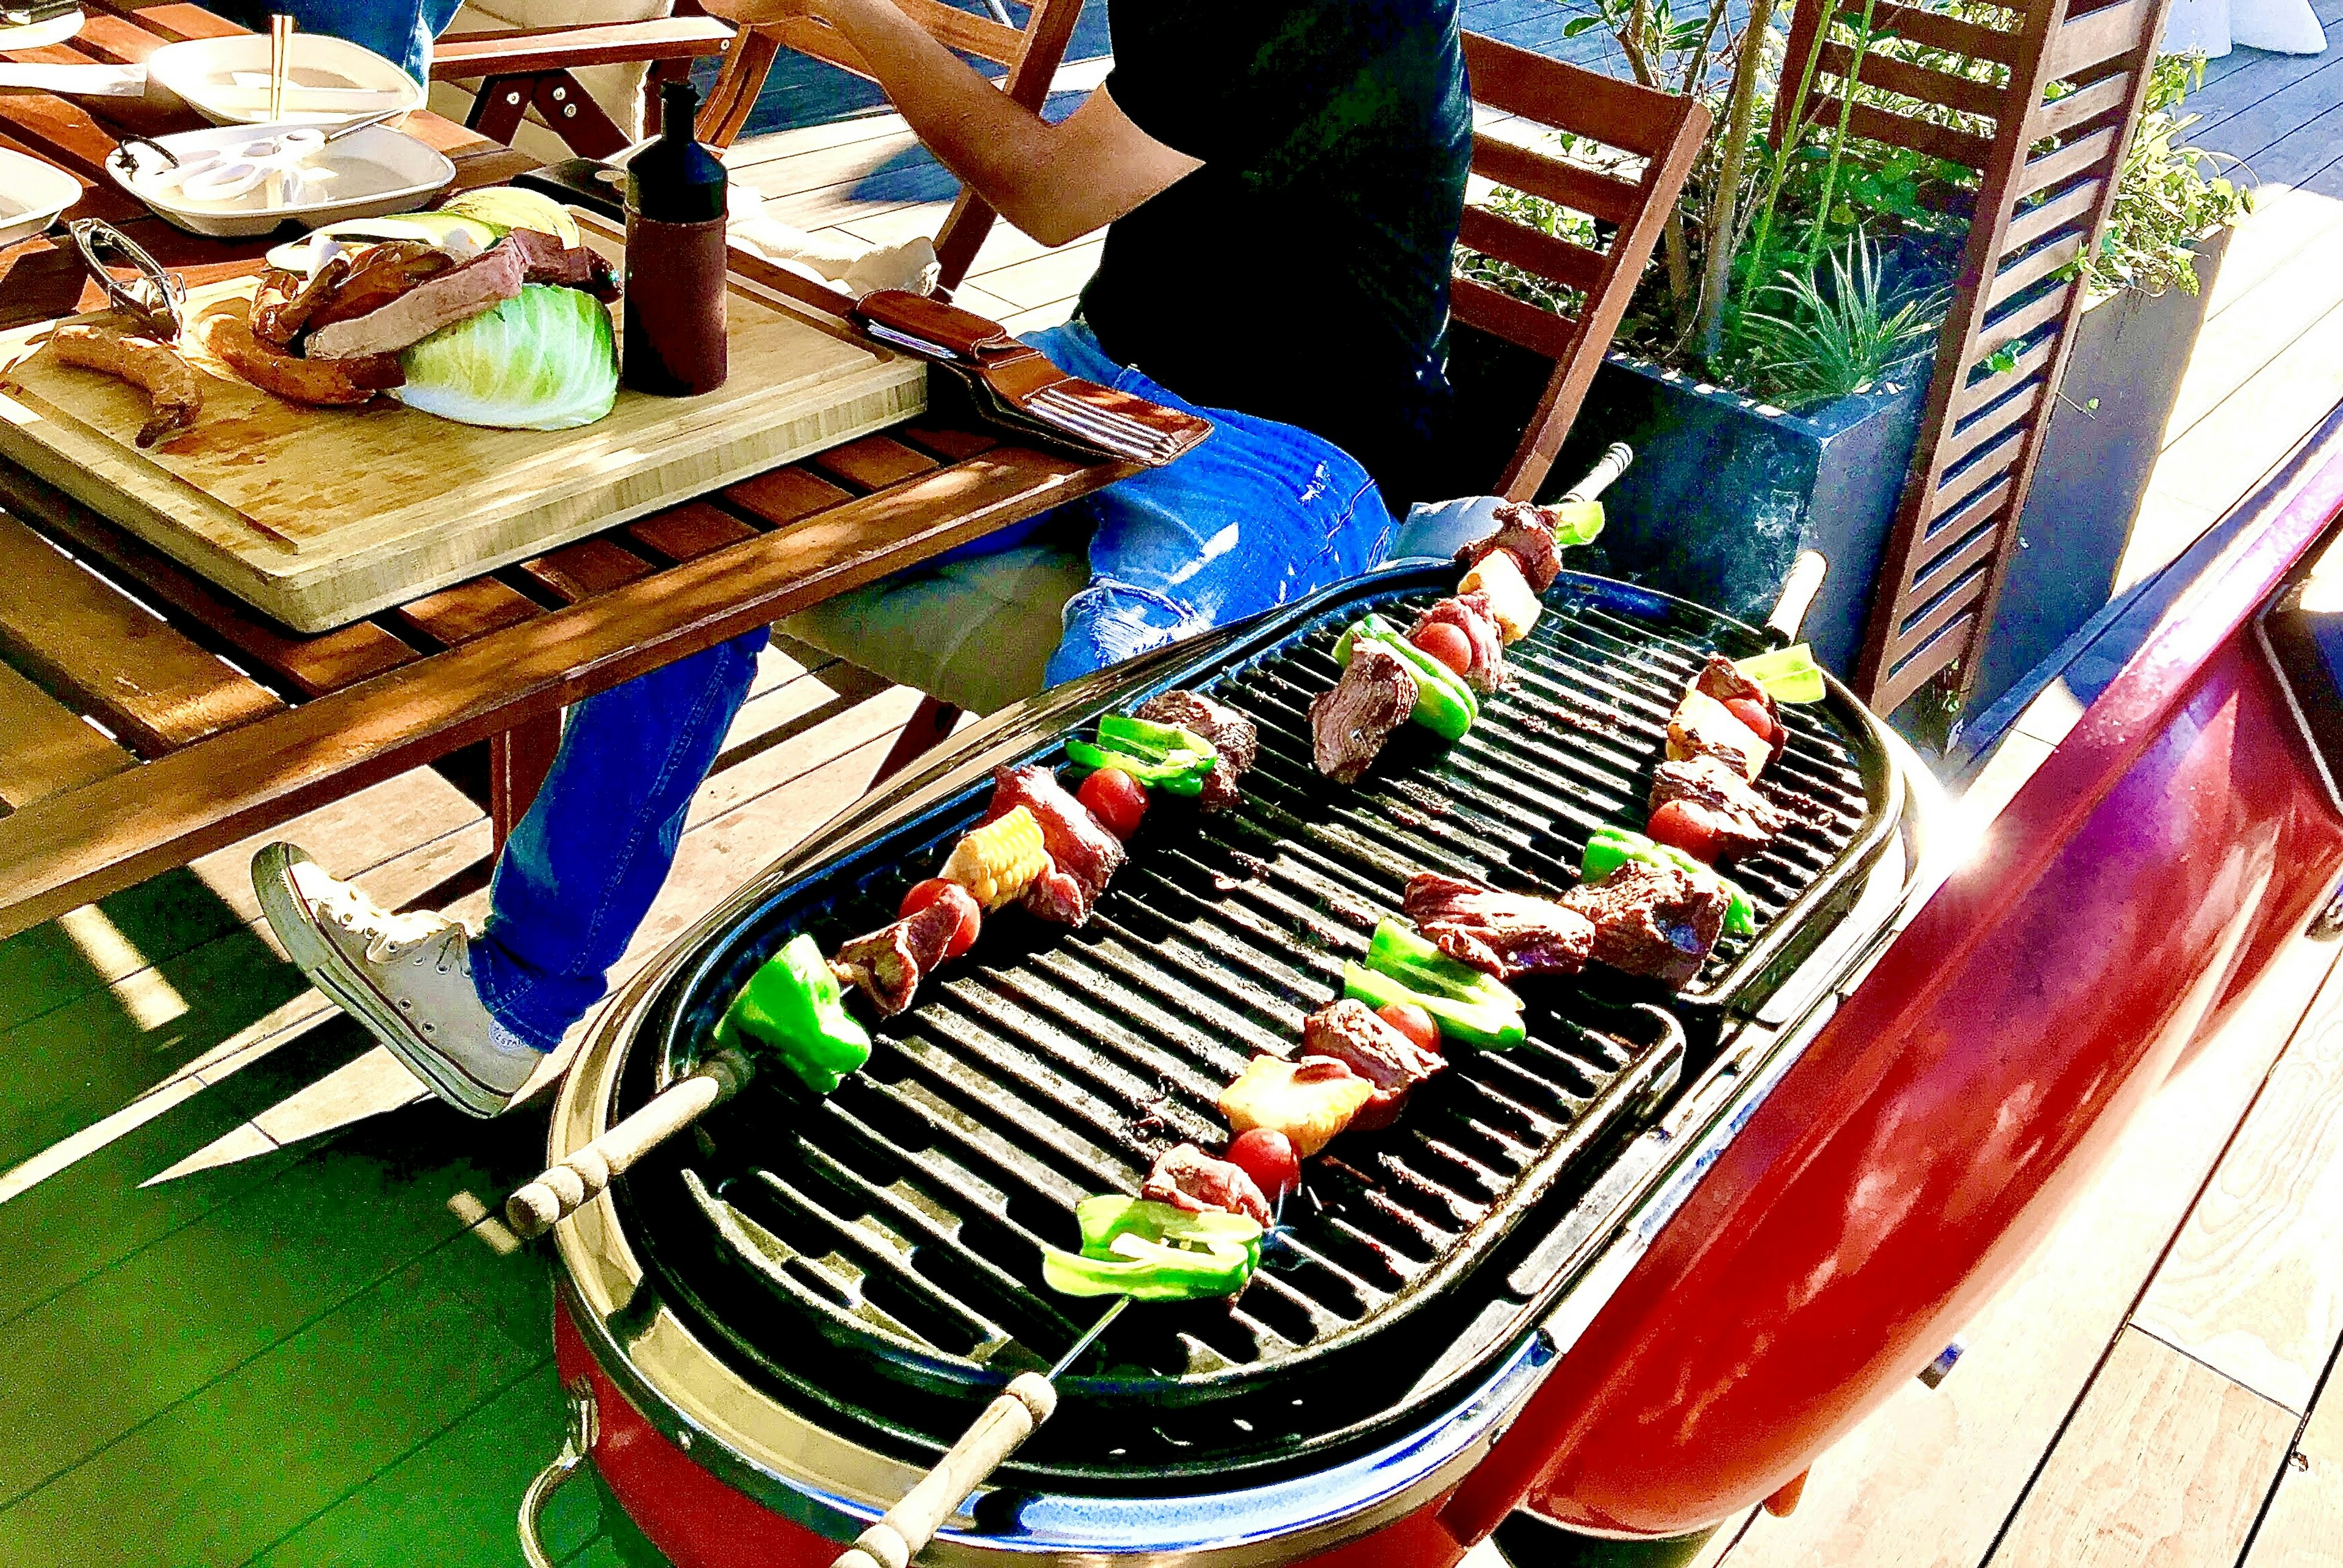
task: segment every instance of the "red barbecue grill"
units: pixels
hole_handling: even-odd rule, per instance
[[[1611,975],[1523,982],[1531,1040],[1514,1051],[1462,1053],[1388,1131],[1338,1140],[1285,1209],[1292,1241],[1240,1298],[1126,1312],[1059,1385],[1059,1410],[966,1505],[920,1562],[1451,1563],[1516,1506],[1597,1533],[1681,1534],[1766,1495],[1941,1346],[2044,1227],[2127,1111],[2333,882],[2343,834],[2271,679],[2236,635],[2343,496],[2340,469],[2289,512],[2269,511],[2212,598],[2167,618],[2107,696],[2127,717],[2083,728],[2001,820],[2008,834],[1916,910],[1939,813],[1925,773],[1843,689],[1789,717],[1789,749],[1767,777],[1797,792],[1801,824],[1735,873],[1760,910],[1755,937],[1725,943],[1681,995]],[[1705,654],[1757,652],[1761,633],[1620,583],[1565,574],[1533,638],[1507,652],[1517,680],[1453,748],[1406,729],[1357,788],[1332,785],[1311,767],[1307,702],[1334,681],[1333,638],[1369,608],[1400,620],[1453,585],[1450,568],[1391,570],[1040,699],[968,735],[949,756],[830,825],[684,937],[623,994],[572,1068],[552,1122],[558,1161],[689,1070],[734,990],[789,936],[809,930],[824,947],[880,924],[983,809],[995,763],[1049,762],[1088,720],[1175,686],[1205,689],[1260,726],[1262,754],[1229,813],[1152,812],[1087,926],[1005,920],[883,1029],[870,1067],[825,1101],[765,1073],[559,1225],[558,1356],[578,1430],[522,1514],[588,1449],[622,1504],[681,1568],[824,1563],[917,1481],[1012,1376],[1055,1361],[1093,1314],[1040,1286],[1040,1248],[1071,1240],[1072,1204],[1089,1191],[1132,1191],[1161,1148],[1222,1136],[1212,1099],[1257,1049],[1284,1054],[1413,871],[1436,870],[1505,888],[1561,887],[1598,826],[1637,826],[1670,709]],[[2188,841],[2148,800],[2186,781],[2203,819],[2217,775],[2224,816]],[[2124,917],[2151,882],[2169,918]]]

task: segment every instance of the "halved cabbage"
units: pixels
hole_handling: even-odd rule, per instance
[[[610,412],[618,385],[618,357],[608,307],[580,290],[532,284],[488,312],[440,330],[404,351],[399,358],[407,381],[391,394],[414,407],[458,422],[498,427],[554,430],[588,425]]]

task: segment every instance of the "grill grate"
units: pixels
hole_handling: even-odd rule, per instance
[[[1358,789],[1332,786],[1311,766],[1307,702],[1336,678],[1332,640],[1365,608],[1412,618],[1450,573],[1390,574],[1240,651],[1224,675],[1148,679],[1114,706],[1170,684],[1201,685],[1260,725],[1262,750],[1238,808],[1212,818],[1159,806],[1089,924],[1076,932],[1008,915],[880,1036],[870,1066],[824,1101],[766,1075],[705,1122],[693,1149],[641,1166],[621,1191],[641,1251],[708,1337],[779,1395],[915,1452],[931,1455],[1008,1374],[1051,1361],[1097,1310],[1039,1288],[1039,1248],[1072,1241],[1071,1206],[1089,1192],[1134,1190],[1156,1151],[1183,1139],[1215,1147],[1225,1136],[1213,1100],[1255,1051],[1292,1055],[1305,1015],[1340,993],[1340,970],[1419,869],[1549,892],[1567,886],[1589,833],[1607,822],[1637,827],[1672,705],[1710,647],[1738,655],[1756,646],[1735,623],[1592,579],[1564,578],[1533,638],[1508,653],[1515,682],[1453,748],[1406,726]],[[1548,1227],[1518,1225],[1582,1191],[1674,1070],[1684,1039],[1674,1015],[1754,998],[1825,925],[1830,891],[1881,841],[1889,815],[1885,762],[1853,707],[1793,710],[1789,748],[1771,775],[1799,793],[1811,818],[1736,872],[1759,910],[1759,934],[1721,949],[1681,1000],[1614,975],[1523,981],[1531,1040],[1510,1053],[1458,1051],[1392,1130],[1344,1138],[1308,1168],[1285,1243],[1240,1299],[1128,1312],[1104,1342],[1104,1372],[1068,1381],[1074,1398],[1019,1461],[1024,1474],[1104,1483],[1297,1459],[1358,1434],[1407,1390],[1436,1391],[1522,1333],[1551,1279],[1522,1280],[1518,1265]],[[799,929],[830,946],[881,922],[981,809],[989,786],[891,829],[844,861],[789,883],[712,950],[666,1004],[668,1058],[636,1051],[622,1096],[638,1097],[690,1051],[753,966]]]

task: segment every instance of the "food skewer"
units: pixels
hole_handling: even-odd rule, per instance
[[[1080,1359],[1130,1304],[1133,1297],[1117,1297],[1082,1336],[1045,1373],[1023,1372],[1015,1377],[929,1473],[832,1562],[831,1568],[901,1568],[928,1544],[946,1519],[1054,1412],[1057,1401],[1054,1382]]]
[[[276,13],[270,16],[270,69],[267,96],[267,119],[273,124],[283,118],[290,65],[291,40],[296,21],[290,14]]]
[[[746,1053],[736,1050],[714,1053],[640,1108],[509,1195],[505,1207],[506,1222],[517,1235],[526,1240],[540,1235],[607,1189],[610,1181],[650,1151],[736,1094],[755,1075],[755,1063]]]

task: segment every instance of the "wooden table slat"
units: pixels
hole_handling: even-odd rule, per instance
[[[399,606],[390,613],[394,618],[449,648],[535,618],[545,612],[531,598],[493,576],[471,579]]]
[[[937,426],[914,425],[904,427],[895,433],[910,443],[950,461],[963,460],[1000,444],[998,437],[980,430]]]
[[[939,467],[939,460],[884,435],[865,437],[814,455],[806,460],[813,467],[863,490],[878,490]]]
[[[670,561],[689,560],[757,535],[757,528],[711,503],[696,501],[626,524],[624,530],[631,539]]]
[[[279,699],[91,576],[15,518],[0,517],[0,645],[51,688],[68,694],[120,735],[148,754],[164,752],[284,708]]]
[[[0,822],[0,939],[305,810],[528,719],[1099,488],[1127,470],[1006,447],[942,472],[833,508],[830,513],[669,568],[635,591],[615,591],[304,704],[264,724],[230,731],[114,779],[97,780],[35,802]]]
[[[0,466],[0,501],[19,516],[65,539],[79,555],[121,573],[142,598],[183,613],[239,653],[307,697],[335,689],[415,659],[417,652],[383,628],[363,621],[312,637],[289,632],[145,543],[46,486],[10,467]]]
[[[231,36],[249,30],[192,4],[168,4],[143,6],[119,0],[85,0],[85,9],[112,13],[171,43],[194,38]]]
[[[566,604],[574,604],[648,576],[655,569],[649,562],[605,537],[594,537],[571,543],[522,564],[516,568]]]
[[[132,758],[10,666],[0,664],[0,804],[14,809],[57,791],[126,769],[135,764]]]
[[[853,500],[853,493],[795,464],[733,485],[721,493],[726,503],[755,518],[779,528]]]

